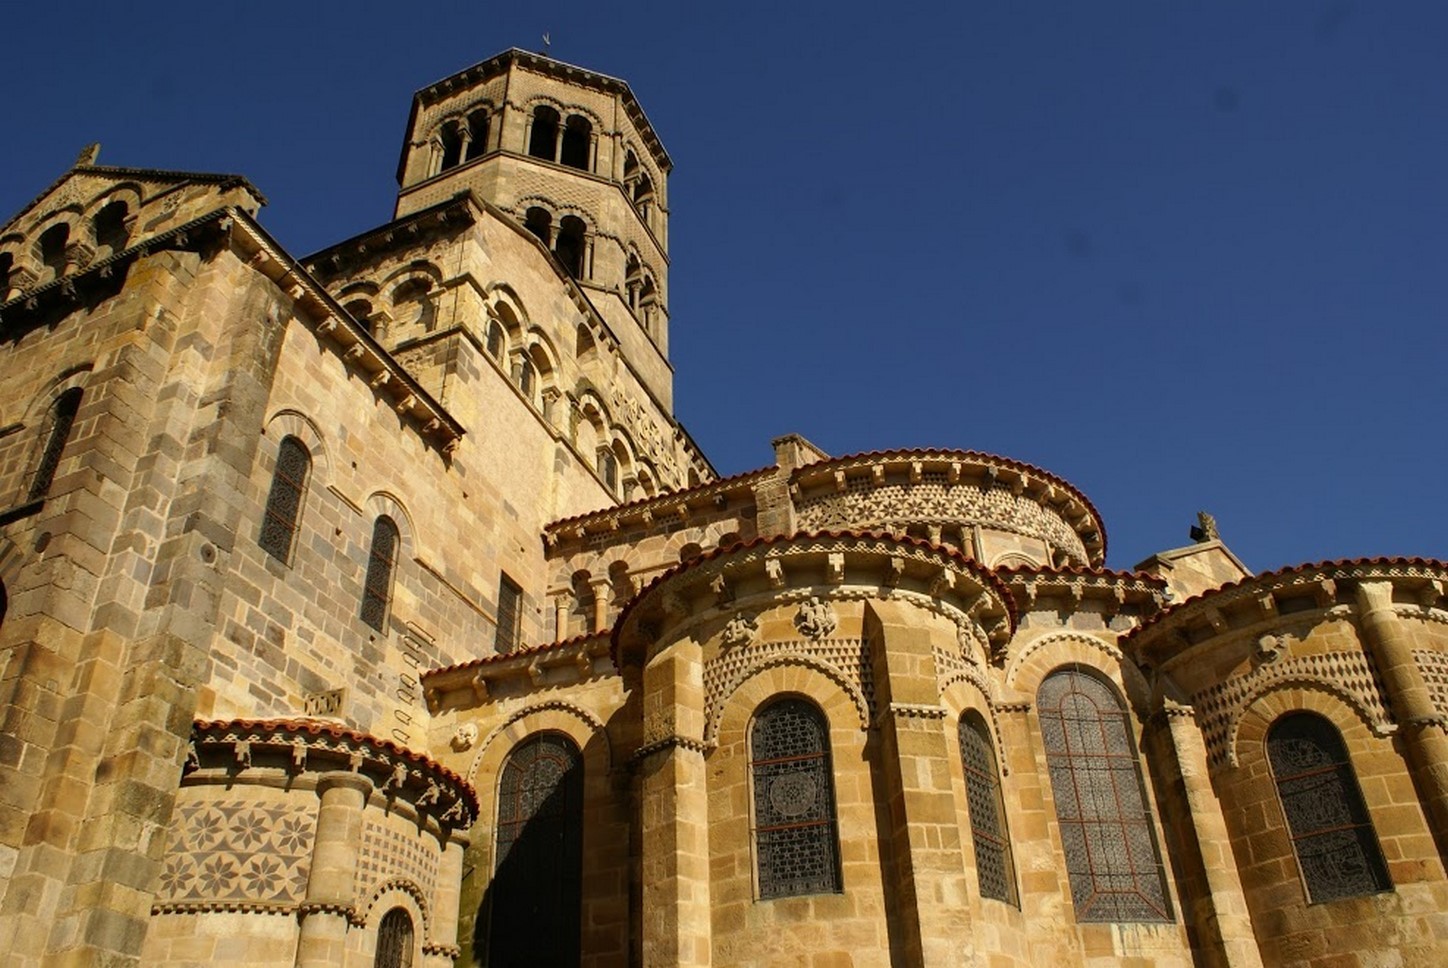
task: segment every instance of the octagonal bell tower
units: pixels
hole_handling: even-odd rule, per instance
[[[667,178],[673,164],[627,82],[513,48],[416,92],[398,170],[399,193],[394,217],[402,217],[469,189],[532,233],[603,314],[633,368],[665,408],[671,399],[671,368],[668,361],[668,223]]]

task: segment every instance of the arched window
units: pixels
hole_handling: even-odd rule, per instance
[[[259,543],[263,550],[280,562],[287,564],[290,560],[311,461],[309,452],[299,439],[293,436],[286,436],[279,446],[276,469],[265,509]]]
[[[486,347],[487,353],[495,359],[501,360],[504,346],[504,336],[502,327],[497,321],[491,321],[487,330]]]
[[[358,298],[347,302],[343,307],[370,333],[374,333],[372,317],[372,307],[369,300]]]
[[[491,901],[487,947],[489,968],[578,965],[580,956],[583,764],[578,747],[565,735],[545,732],[523,741],[509,754],[499,777],[495,870],[488,894]]]
[[[403,907],[395,907],[384,915],[379,926],[376,954],[374,962],[375,968],[409,968],[413,965],[414,932],[412,920],[408,912]]]
[[[981,896],[1016,904],[1015,878],[1012,854],[1001,793],[997,764],[987,725],[979,713],[972,710],[966,712],[959,721],[958,732],[967,790],[967,804]]]
[[[554,253],[563,267],[572,278],[583,278],[584,272],[585,236],[586,225],[581,218],[570,215],[561,220],[559,233]]]
[[[636,255],[630,254],[626,262],[625,279],[626,300],[630,308],[636,311],[640,308],[640,298],[643,279],[641,266]]]
[[[466,154],[466,160],[470,161],[487,153],[490,121],[488,111],[483,109],[471,113],[468,118],[469,139]]]
[[[396,525],[390,517],[383,515],[376,518],[370,547],[368,566],[366,571],[360,616],[367,625],[380,632],[384,631],[390,600],[399,542],[399,533]]]
[[[1038,706],[1043,740],[1076,917],[1079,922],[1146,922],[1171,920],[1161,859],[1145,797],[1136,748],[1124,705],[1111,685],[1080,669],[1062,669],[1046,677],[1038,691]]]
[[[44,498],[49,492],[65,446],[71,433],[81,400],[83,391],[76,386],[60,394],[53,403],[49,413],[45,442],[38,459],[27,495],[27,501],[34,501]]]
[[[124,248],[128,237],[127,216],[127,207],[125,201],[117,200],[109,203],[100,209],[94,217],[92,228],[98,249],[107,254],[118,252]]]
[[[610,491],[616,491],[618,484],[618,464],[616,456],[608,447],[599,449],[596,469]]]
[[[537,373],[535,364],[524,354],[520,358],[517,381],[518,386],[523,395],[530,401],[534,400],[534,393],[537,381]]]
[[[530,207],[525,214],[525,228],[542,241],[545,246],[550,246],[552,239],[552,215],[546,210],[539,207]]]
[[[0,301],[4,301],[7,297],[10,288],[9,279],[14,267],[14,255],[9,252],[0,252]]]
[[[448,121],[442,128],[440,134],[442,153],[440,171],[445,171],[458,165],[461,161],[462,149],[462,137],[456,121]]]
[[[582,170],[591,170],[590,161],[592,133],[591,123],[585,118],[579,115],[572,115],[567,120],[564,130],[559,161],[564,165]]]
[[[761,899],[842,891],[832,772],[827,722],[816,707],[804,699],[788,698],[772,702],[757,713],[750,732],[754,835],[759,891]]]
[[[1317,903],[1384,892],[1393,889],[1381,850],[1341,735],[1326,718],[1312,713],[1294,712],[1279,718],[1267,733],[1268,758],[1310,903]]]
[[[38,253],[41,263],[52,271],[56,277],[64,272],[67,245],[69,240],[69,227],[63,223],[59,223],[46,230],[37,241]]]
[[[557,145],[560,122],[560,117],[557,111],[550,107],[540,105],[534,110],[528,150],[529,155],[551,161],[557,160]]]

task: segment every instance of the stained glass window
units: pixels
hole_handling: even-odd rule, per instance
[[[30,502],[46,497],[50,489],[64,449],[73,427],[82,396],[81,388],[71,388],[59,395],[51,408],[45,444],[38,461],[27,497]]]
[[[305,486],[311,463],[310,456],[305,446],[295,436],[287,436],[281,442],[278,453],[276,469],[264,514],[259,544],[271,556],[284,564],[289,562],[296,532]]]
[[[1392,887],[1377,838],[1340,733],[1321,715],[1298,711],[1279,718],[1268,731],[1266,751],[1311,904],[1390,891]]]
[[[384,630],[390,598],[392,581],[396,562],[399,532],[391,517],[383,515],[376,518],[369,554],[369,560],[364,583],[361,617],[365,623],[379,632]]]
[[[522,593],[520,587],[504,574],[501,578],[498,599],[495,649],[499,654],[513,651],[517,647],[520,630],[520,609]]]
[[[773,702],[758,713],[751,728],[750,741],[754,812],[754,834],[760,898],[772,898],[842,891],[832,774],[827,722],[817,708],[805,700],[789,698]]]
[[[500,772],[494,877],[488,892],[492,904],[488,944],[488,968],[578,965],[580,954],[582,806],[583,772],[580,750],[568,737],[546,732],[523,741],[509,756]]]
[[[409,968],[413,965],[414,931],[410,915],[404,908],[396,907],[389,911],[381,920],[374,964],[375,968]]]
[[[1125,707],[1112,686],[1079,669],[1064,669],[1051,674],[1042,682],[1037,699],[1044,745],[1077,921],[1086,922],[1150,922],[1171,920],[1163,869],[1144,792],[1136,747]]]
[[[980,714],[970,710],[961,717],[958,730],[967,789],[967,804],[981,896],[1014,904],[1016,900],[1013,861],[1002,801],[996,761],[986,724]]]

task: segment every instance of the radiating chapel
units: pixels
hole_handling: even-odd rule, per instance
[[[776,438],[770,466],[722,478],[673,414],[669,267],[670,154],[626,82],[512,49],[416,92],[405,127],[392,220],[309,256],[291,255],[258,222],[263,196],[245,177],[101,164],[94,148],[0,228],[0,951],[6,966],[803,966],[1442,967],[1448,959],[1448,564],[1404,557],[1324,562],[1253,575],[1202,517],[1191,541],[1123,571],[1106,567],[1107,528],[1087,496],[1056,473],[1001,456],[942,448],[830,456],[796,434]]]

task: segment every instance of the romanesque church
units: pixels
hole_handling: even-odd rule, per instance
[[[998,455],[941,449],[828,455],[797,434],[775,438],[773,465],[722,479],[672,412],[668,150],[625,81],[512,49],[416,92],[405,124],[393,220],[308,256],[290,254],[262,226],[263,194],[243,177],[103,164],[91,149],[0,229],[0,956],[14,968],[78,966],[874,966],[1335,968],[1448,964],[1448,564],[1401,557],[1327,562],[1252,575],[1202,519],[1191,542],[1121,571],[1106,568],[1107,528],[1087,496],[1056,473]]]

